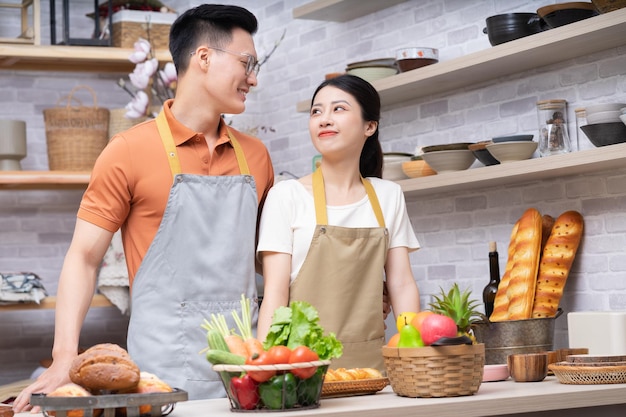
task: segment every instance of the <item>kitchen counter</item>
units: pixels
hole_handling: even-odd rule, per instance
[[[322,399],[320,408],[279,413],[277,417],[302,416],[325,416],[362,417],[386,415],[452,417],[505,416],[515,414],[516,417],[532,416],[569,417],[607,416],[614,417],[626,415],[626,384],[580,385],[572,385],[560,384],[555,376],[549,376],[544,381],[535,383],[517,383],[512,380],[482,383],[476,394],[469,396],[442,398],[409,398],[397,396],[389,386],[384,390],[374,395],[369,395],[339,398]],[[191,401],[178,403],[170,417],[180,417],[233,416],[246,413],[234,413],[230,411],[230,404],[226,398],[218,399]],[[19,413],[18,417],[33,416],[28,413]]]

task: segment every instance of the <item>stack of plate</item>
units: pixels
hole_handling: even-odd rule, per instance
[[[398,73],[398,69],[394,58],[380,58],[382,59],[377,59],[352,63],[347,65],[346,70],[347,73],[361,77],[370,83],[379,79],[391,76]]]

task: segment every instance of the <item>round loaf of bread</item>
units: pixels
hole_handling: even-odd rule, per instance
[[[173,390],[170,386],[155,375],[144,371],[140,372],[140,380],[137,386],[131,389],[119,391],[122,394],[139,394],[172,392]],[[140,415],[150,414],[152,410],[151,405],[141,405],[139,408]],[[126,409],[119,409],[119,411],[122,416],[126,416]]]
[[[138,385],[140,378],[140,372],[139,368],[132,360],[126,350],[115,344],[98,344],[88,349],[84,352],[76,357],[72,364],[69,375],[72,382],[90,390],[99,390],[116,391],[134,388]]]
[[[84,388],[76,384],[72,383],[67,384],[62,386],[47,395],[47,397],[87,397],[92,395]],[[72,410],[67,410],[66,413],[67,417],[83,417],[85,413],[83,409],[74,409]],[[55,411],[49,411],[46,413],[50,416],[54,416],[56,415]],[[99,410],[94,410],[94,415],[99,415]]]

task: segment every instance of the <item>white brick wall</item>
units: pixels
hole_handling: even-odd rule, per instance
[[[237,127],[266,126],[275,130],[258,132],[271,151],[277,173],[285,170],[300,176],[309,172],[314,151],[308,138],[306,113],[295,112],[296,102],[307,99],[326,73],[342,71],[349,62],[392,56],[398,46],[431,46],[439,48],[441,62],[491,47],[483,30],[487,16],[507,12],[527,12],[557,1],[533,0],[413,0],[342,24],[292,19],[291,10],[309,0],[257,1],[227,1],[247,7],[259,17],[260,29],[255,41],[260,54],[270,49],[286,27],[286,39],[261,71],[258,86],[248,97],[248,111],[233,120]],[[477,299],[488,278],[488,241],[495,240],[499,246],[501,273],[504,269],[511,226],[530,205],[554,216],[568,209],[580,210],[586,219],[585,235],[561,304],[565,312],[588,310],[626,310],[626,262],[623,255],[626,244],[626,169],[530,182],[522,184],[408,199],[409,213],[423,248],[412,256],[413,271],[421,291],[425,307],[431,295],[455,282],[472,289]],[[477,141],[504,134],[523,133],[537,134],[536,100],[561,97],[569,102],[570,136],[575,136],[573,108],[600,101],[626,102],[626,46],[604,51],[448,93],[439,94],[385,108],[380,128],[383,150],[412,152],[417,145],[462,141]],[[0,270],[32,270],[44,277],[47,288],[54,294],[57,278],[72,232],[80,191],[0,191]],[[75,85],[87,84],[97,90],[99,104],[112,108],[123,107],[128,96],[115,86],[117,76],[74,73],[22,72],[0,72],[0,117],[25,119],[28,124],[28,156],[23,162],[23,169],[47,169],[47,162],[42,110],[53,105]],[[40,358],[48,357],[53,335],[53,312],[2,312],[0,324],[0,384],[28,377]],[[123,344],[126,321],[114,308],[90,311],[81,343],[89,344],[105,340]],[[567,346],[566,316],[557,319],[556,347]],[[49,40],[48,3],[42,1],[44,45]],[[201,2],[165,0],[168,5],[180,11]],[[92,0],[82,0],[71,3],[84,3],[87,11]],[[582,140],[581,149],[592,148],[590,142]],[[86,11],[77,7],[77,17],[82,17]]]

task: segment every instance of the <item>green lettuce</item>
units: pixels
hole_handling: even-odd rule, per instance
[[[324,334],[324,330],[319,324],[319,315],[316,309],[308,303],[303,301],[292,301],[288,307],[283,306],[276,309],[274,313],[273,320],[264,344],[264,348],[268,350],[271,346],[280,345],[284,345],[292,349],[298,346],[303,345],[316,352],[321,360],[325,360],[340,357],[343,352],[343,346],[334,333]]]

